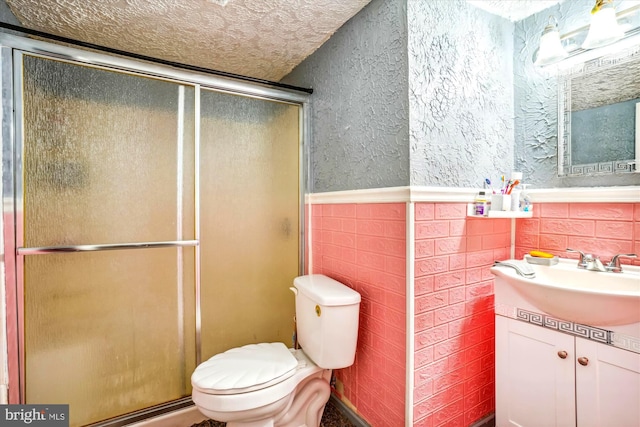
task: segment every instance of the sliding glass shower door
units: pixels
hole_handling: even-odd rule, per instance
[[[289,289],[299,271],[300,213],[299,157],[300,149],[300,105],[237,96],[208,90],[201,90],[200,173],[201,280],[202,310],[202,360],[233,347],[260,342],[281,342],[292,346],[294,299]]]
[[[18,54],[15,62],[22,65],[22,123],[23,159],[17,213],[22,229],[17,232],[18,253],[23,260],[25,392],[26,403],[69,403],[71,426],[83,425],[187,396],[190,392],[190,375],[195,366],[195,248],[195,177],[195,152],[194,87],[38,57]]]
[[[15,138],[3,138],[5,206],[4,227],[9,340],[10,403],[70,404],[70,426],[129,422],[141,414],[158,413],[189,404],[191,374],[199,362],[237,345],[279,341],[291,346],[294,327],[294,296],[288,289],[301,270],[301,173],[302,101],[291,101],[210,87],[205,82],[189,83],[190,74],[174,80],[161,73],[140,74],[126,67],[110,68],[102,56],[97,66],[73,60],[47,56],[41,48],[30,52],[0,48],[5,76],[8,55],[13,69],[12,113],[15,108]]]

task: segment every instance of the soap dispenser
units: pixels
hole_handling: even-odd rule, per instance
[[[522,184],[521,183],[522,189],[520,193],[520,209],[524,212],[532,212],[533,210],[533,205],[531,201],[530,195],[528,193],[527,188],[528,184]]]

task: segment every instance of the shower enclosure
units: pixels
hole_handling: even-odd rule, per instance
[[[88,52],[2,34],[1,43],[3,105],[3,229],[10,403],[70,404],[70,425],[121,424],[190,404],[190,375],[200,361],[232,347],[256,342],[279,341],[291,346],[294,308],[289,286],[302,269],[303,138],[306,95]]]

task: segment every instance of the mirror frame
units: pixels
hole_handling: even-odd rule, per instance
[[[594,73],[604,69],[616,66],[623,66],[628,62],[640,60],[640,44],[612,55],[602,56],[567,69],[560,73],[558,77],[558,143],[557,147],[558,177],[566,177],[628,173],[639,172],[640,158],[640,102],[636,107],[635,152],[635,159],[620,159],[608,162],[572,165],[571,160],[571,88],[572,80],[578,77]]]

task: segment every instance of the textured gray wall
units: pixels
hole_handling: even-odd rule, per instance
[[[311,181],[309,191],[317,192],[389,187],[409,185],[409,138],[407,60],[406,0],[374,0],[338,30],[323,46],[285,77],[282,81],[314,89],[312,100]]]
[[[482,187],[485,176],[497,180],[501,173],[509,176],[513,166],[513,76],[512,63],[513,41],[513,24],[507,20],[488,13],[468,4],[463,0],[408,0],[410,124],[411,171],[411,185],[466,187]]]
[[[417,185],[457,187],[482,186],[484,177],[497,177],[513,170],[513,74],[512,69],[513,23],[469,5],[463,0],[375,0],[285,78],[284,82],[315,87],[312,102],[313,139],[311,148],[312,192]]]
[[[561,35],[589,24],[590,18],[589,12],[593,4],[593,0],[569,0],[516,23],[515,27],[514,50],[515,116],[515,168],[523,171],[526,181],[538,188],[586,186],[633,185],[640,184],[640,174],[625,174],[558,178],[557,173],[557,112],[557,74],[551,69],[534,67],[532,57],[539,44],[539,38],[551,15],[555,16],[558,21]],[[615,2],[617,10],[624,10],[630,6],[629,2]]]

